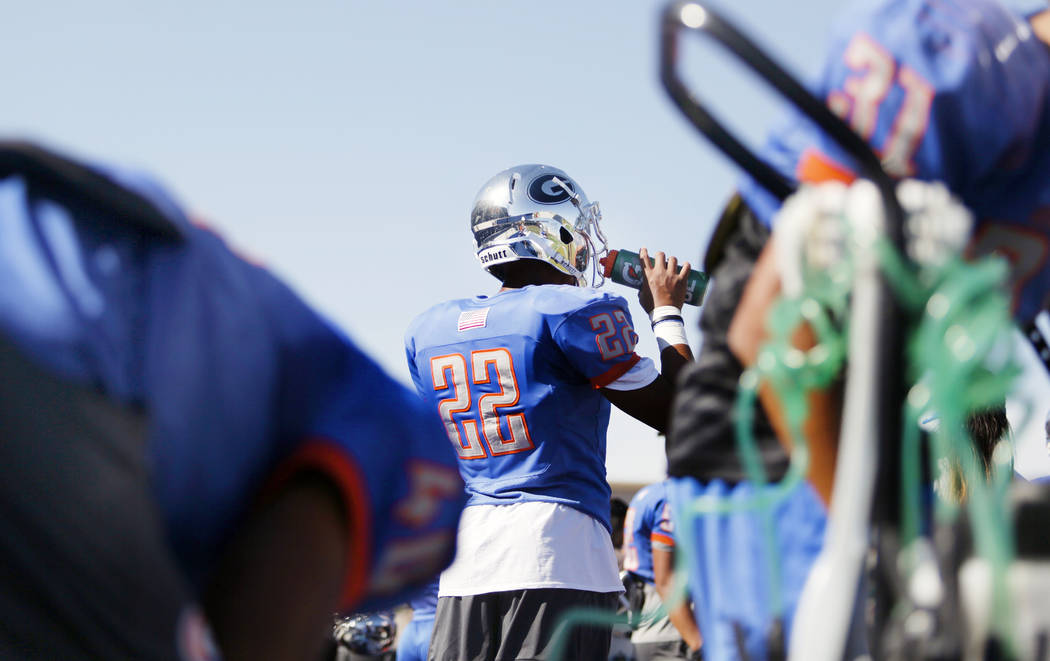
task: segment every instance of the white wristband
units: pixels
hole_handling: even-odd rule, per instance
[[[649,316],[652,323],[655,325],[657,321],[670,317],[676,317],[681,319],[682,312],[680,308],[669,305],[664,306],[660,306],[653,309]]]
[[[676,317],[667,317],[654,321],[653,325],[653,329],[661,354],[666,347],[678,344],[688,345],[688,341],[686,336],[684,323],[680,316]]]

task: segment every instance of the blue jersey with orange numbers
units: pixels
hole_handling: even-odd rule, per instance
[[[666,484],[662,482],[643,487],[632,499],[627,512],[624,525],[624,553],[623,568],[650,583],[654,583],[653,556],[652,552],[654,545],[674,548],[674,529],[672,521],[671,506],[668,496]]]
[[[606,434],[611,406],[598,390],[628,372],[640,360],[634,349],[637,342],[625,299],[602,291],[563,285],[543,285],[503,291],[493,296],[450,301],[432,307],[414,320],[405,337],[409,370],[420,393],[443,422],[460,461],[460,469],[470,495],[468,505],[540,501],[562,503],[589,514],[609,528],[610,489],[605,474]]]
[[[943,181],[976,215],[972,249],[979,255],[997,251],[1011,261],[1015,316],[1026,323],[1046,306],[1050,280],[1050,49],[1033,35],[1026,20],[992,0],[869,0],[855,3],[838,24],[821,76],[812,90],[876,149],[890,175]],[[787,175],[802,181],[852,178],[853,161],[809,122],[794,115],[770,137],[762,155]],[[741,187],[746,201],[768,225],[779,203],[751,180]]]
[[[26,355],[58,376],[96,387],[117,402],[142,406],[151,420],[146,460],[165,535],[189,584],[201,588],[231,532],[264,495],[301,470],[320,470],[341,490],[346,510],[350,553],[341,607],[365,610],[399,603],[451,561],[458,518],[465,499],[456,466],[441,429],[412,392],[396,383],[344,336],[266,270],[235,256],[215,234],[190,224],[180,208],[159,186],[138,174],[92,166],[92,171],[147,200],[170,221],[173,237],[157,238],[99,207],[52,200],[46,188],[29,188],[21,175],[0,180],[0,333],[15,343]]]

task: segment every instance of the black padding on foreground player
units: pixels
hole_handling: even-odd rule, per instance
[[[95,209],[102,209],[110,216],[157,235],[171,239],[179,239],[182,235],[178,227],[156,208],[151,201],[115,183],[106,177],[76,162],[28,142],[0,141],[0,179],[14,174],[24,177],[32,190],[45,191],[47,197],[74,207],[85,204]]]
[[[187,593],[169,554],[150,488],[145,460],[146,417],[140,412],[119,407],[93,389],[59,379],[34,364],[0,334],[0,540],[0,659],[111,659],[176,660],[176,624]]]
[[[685,368],[680,377],[672,414],[672,428],[667,447],[668,474],[673,477],[693,476],[704,484],[717,478],[732,484],[747,480],[747,476],[738,454],[732,417],[726,413],[734,406],[742,366],[728,348],[728,329],[753,267],[769,236],[769,230],[762,225],[746,205],[742,203],[735,229],[725,240],[724,256],[712,276],[712,285],[701,314],[700,325],[704,339],[696,361]],[[769,479],[777,482],[786,473],[790,459],[778,441],[763,409],[756,407],[754,435]]]

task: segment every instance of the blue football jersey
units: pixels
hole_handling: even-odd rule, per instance
[[[654,583],[653,559],[652,552],[654,545],[674,548],[674,528],[672,520],[671,506],[665,482],[645,486],[632,499],[627,512],[624,525],[624,553],[623,568],[650,583]]]
[[[972,248],[976,254],[999,253],[1011,260],[1015,315],[1023,322],[1029,321],[1046,305],[1050,284],[1050,117],[1050,50],[1031,31],[1024,19],[993,0],[867,0],[855,3],[837,24],[823,70],[812,90],[874,147],[893,176],[943,181],[974,212],[977,219]],[[792,114],[770,137],[762,155],[787,175],[799,180],[850,179],[855,169],[851,159],[807,120]],[[768,225],[779,203],[749,179],[740,188],[747,202]]]
[[[189,585],[203,585],[229,535],[261,497],[301,470],[320,470],[343,491],[351,549],[342,607],[367,610],[399,603],[451,561],[459,513],[465,501],[462,483],[441,429],[413,392],[395,382],[343,335],[265,269],[235,256],[218,236],[189,222],[177,204],[151,180],[133,173],[93,166],[92,170],[143,197],[168,218],[176,237],[156,237],[98,206],[54,201],[43,188],[30,189],[20,175],[0,180],[0,331],[28,356],[60,377],[94,386],[114,400],[144,408],[151,421],[146,461],[166,536]]]
[[[438,598],[439,580],[435,579],[422,590],[409,600],[408,605],[413,610],[413,619],[432,618],[435,616]]]
[[[571,286],[543,285],[503,291],[495,295],[450,301],[434,306],[416,318],[406,333],[406,353],[412,378],[421,395],[443,422],[459,458],[459,466],[470,496],[468,505],[542,501],[567,504],[590,515],[609,528],[610,489],[605,474],[606,434],[611,406],[598,390],[628,372],[640,359],[634,350],[637,340],[625,299],[602,291]]]

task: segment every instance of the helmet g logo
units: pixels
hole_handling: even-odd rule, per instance
[[[570,190],[572,194],[576,193],[573,183],[565,176],[558,176],[554,174],[545,174],[533,180],[528,189],[528,196],[537,203],[544,204],[558,204],[571,199]]]

